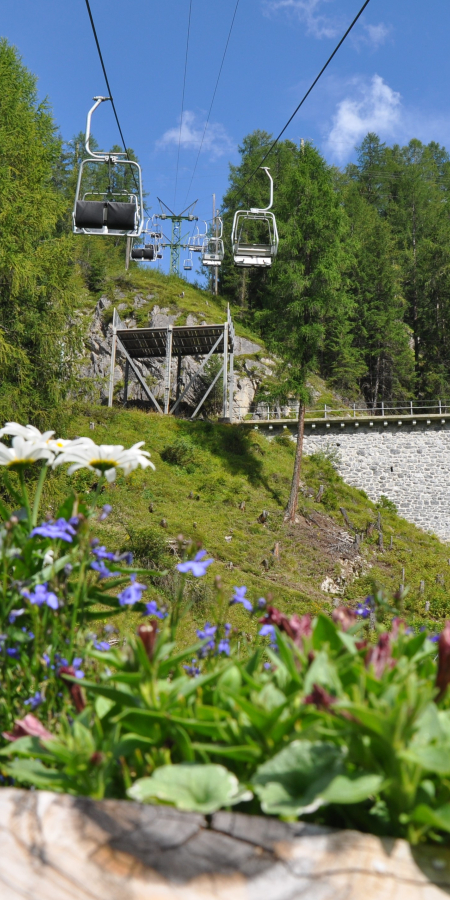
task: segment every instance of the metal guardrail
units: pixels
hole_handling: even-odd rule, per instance
[[[438,415],[450,413],[450,399],[438,399],[433,401],[427,401],[417,400],[380,402],[375,408],[363,407],[356,404],[339,408],[334,408],[325,404],[320,407],[307,407],[305,411],[305,418],[368,418],[395,415],[411,416],[433,414]],[[233,415],[234,421],[273,421],[291,418],[294,420],[298,419],[299,409],[299,403],[290,403],[282,406],[273,406],[264,403],[260,403],[249,408],[233,404]]]

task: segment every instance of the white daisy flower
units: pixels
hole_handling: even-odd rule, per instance
[[[65,463],[72,463],[67,473],[72,474],[80,468],[88,468],[100,475],[104,473],[108,482],[112,482],[116,479],[117,468],[123,469],[124,474],[127,475],[139,466],[143,468],[149,467],[156,468],[149,458],[150,454],[139,449],[146,442],[140,441],[126,451],[122,445],[97,445],[89,439],[80,439],[72,442],[71,446],[61,452],[54,461],[53,467]]]
[[[14,436],[12,440],[12,446],[8,447],[0,442],[0,465],[8,467],[12,469],[19,469],[34,463],[39,460],[44,459],[52,463],[54,455],[49,448],[40,441],[34,440],[26,440],[20,436]]]
[[[14,422],[8,422],[0,431],[0,438],[5,435],[12,436],[19,436],[26,440],[40,441],[46,443],[51,438],[55,431],[47,431],[42,433],[34,426],[30,425],[24,426]]]

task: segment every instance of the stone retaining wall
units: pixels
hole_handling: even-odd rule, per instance
[[[401,419],[396,417],[367,419],[309,420],[305,422],[304,453],[309,454],[319,451],[331,451],[339,457],[338,470],[347,483],[365,490],[371,500],[378,501],[383,494],[394,502],[403,517],[444,540],[450,540],[450,419],[437,416],[419,417]],[[258,428],[270,437],[287,429],[294,434],[297,423],[258,423]]]

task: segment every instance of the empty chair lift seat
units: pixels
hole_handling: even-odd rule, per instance
[[[108,231],[116,232],[127,232],[135,230],[136,218],[136,204],[127,202],[78,200],[76,204],[75,215],[75,227],[90,230],[97,230],[104,233],[103,230],[106,227]]]
[[[273,247],[269,244],[238,244],[235,250],[234,262],[236,266],[255,266],[270,267],[272,264]]]

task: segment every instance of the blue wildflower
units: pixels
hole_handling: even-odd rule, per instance
[[[11,658],[15,659],[19,659],[20,658],[20,654],[18,649],[16,648],[9,648],[6,650],[6,654]]]
[[[214,637],[217,630],[217,626],[214,626],[207,622],[206,622],[203,630],[197,630],[196,633],[199,639],[206,642],[199,652],[199,656],[202,658],[207,655],[209,651],[214,651],[215,647],[215,641]]]
[[[24,705],[30,705],[32,710],[34,710],[44,701],[44,697],[40,691],[36,691],[34,695],[25,701],[24,700]]]
[[[163,619],[167,617],[168,613],[160,610],[157,605],[156,601],[152,600],[146,604],[146,610],[145,614],[149,616],[153,616],[160,619]]]
[[[261,628],[258,633],[260,637],[269,637],[271,649],[275,650],[278,649],[277,645],[277,641],[275,629],[274,625],[270,624],[264,624]]]
[[[230,605],[234,604],[239,603],[243,605],[245,609],[252,613],[253,607],[251,603],[245,596],[247,589],[244,585],[241,587],[235,587],[234,590],[235,592],[231,601],[230,600]]]
[[[257,602],[258,608],[262,609],[263,608],[266,606],[266,601],[263,597],[259,598]]]
[[[75,529],[71,523],[71,521],[67,521],[63,518],[59,518],[56,522],[52,521],[46,522],[33,529],[30,536],[32,537],[38,535],[46,538],[55,539],[60,539],[67,542],[72,543],[73,537],[76,533]]]
[[[99,517],[99,521],[104,521],[108,517],[112,510],[112,506],[109,504],[104,504],[104,505],[101,512]]]
[[[94,642],[94,648],[99,651],[107,651],[111,648],[110,647],[109,643],[106,641],[96,641],[98,642]]]
[[[201,550],[196,555],[193,560],[188,560],[176,566],[177,570],[184,574],[190,572],[196,577],[200,577],[205,575],[208,567],[210,565],[214,562],[214,558],[204,559],[207,554],[207,550]]]
[[[11,611],[9,615],[8,620],[10,624],[14,624],[15,620],[23,614],[25,613],[25,608],[21,608],[23,609],[15,610],[11,610]]]
[[[143,591],[147,589],[147,586],[136,582],[136,576],[134,573],[131,577],[131,584],[118,595],[119,604],[122,606],[129,605],[133,605],[141,600]]]
[[[226,638],[228,638],[230,633],[232,629],[232,625],[230,623],[226,623],[224,626],[225,639]]]
[[[196,666],[197,660],[194,658],[192,661],[192,665],[183,665],[183,667],[188,675],[195,677],[199,675],[200,675],[200,669],[197,664]]]
[[[82,663],[82,658],[80,657],[75,657],[73,660],[72,665],[74,669],[75,673],[75,677],[80,679],[84,678],[84,673],[81,669],[80,667]],[[67,666],[67,661],[64,661],[66,664]]]
[[[27,589],[22,590],[22,595],[28,599],[31,604],[39,606],[46,605],[53,610],[57,610],[59,605],[56,594],[48,590],[46,582],[45,584],[37,585],[34,592],[32,593]]]
[[[217,651],[218,654],[223,653],[227,655],[228,657],[230,654],[230,644],[228,639],[225,638],[220,640],[218,644]]]
[[[97,571],[100,579],[105,578],[112,577],[115,573],[111,572],[106,566],[103,559],[100,559],[100,561],[95,561],[91,563],[91,569]]]
[[[99,547],[93,547],[92,552],[98,560],[108,560],[112,561],[115,559],[115,555],[112,551],[107,551],[105,546],[101,546]]]

